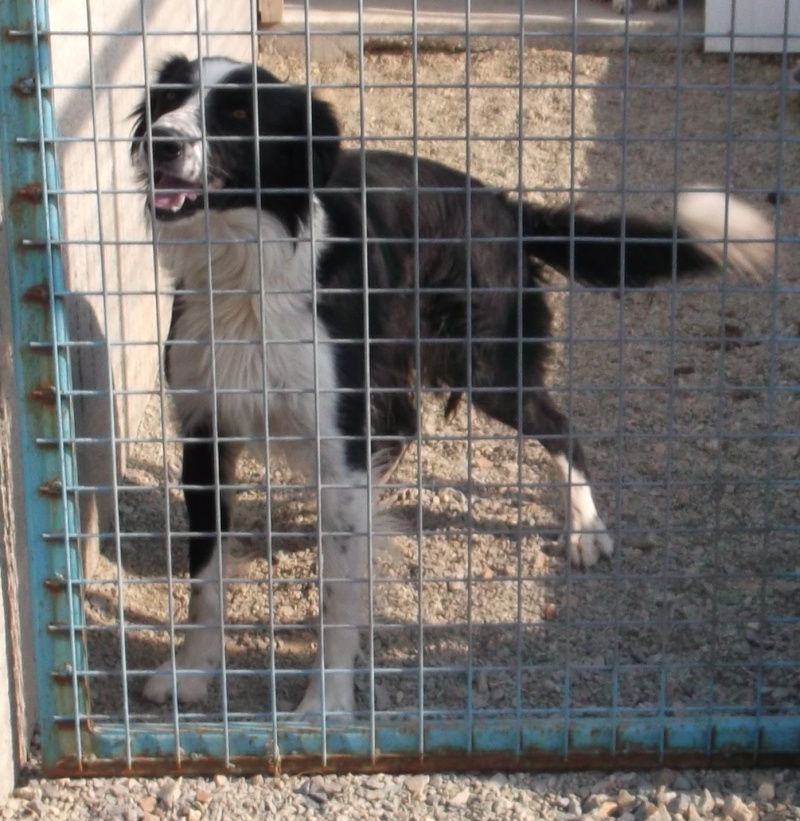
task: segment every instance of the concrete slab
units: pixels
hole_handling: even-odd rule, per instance
[[[469,36],[471,48],[486,48],[524,37],[526,46],[570,48],[576,40],[581,50],[620,48],[627,42],[630,48],[655,48],[667,42],[672,49],[679,33],[687,37],[686,46],[701,49],[704,26],[704,0],[686,0],[661,12],[648,11],[646,0],[634,0],[634,13],[627,16],[614,13],[609,2],[599,0],[550,0],[471,0],[467,16],[463,0],[418,0],[414,14],[412,0],[365,0],[360,24],[358,4],[352,0],[312,0],[308,11],[303,0],[286,0],[282,23],[265,29],[262,43],[268,51],[282,53],[304,53],[307,30],[314,59],[329,59],[339,54],[357,52],[362,41],[369,47],[409,44],[415,33],[420,47],[464,48]]]

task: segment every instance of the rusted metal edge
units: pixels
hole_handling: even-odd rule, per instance
[[[43,29],[40,29],[35,32],[32,28],[22,28],[4,27],[2,30],[2,39],[9,41],[23,39],[32,39],[35,33],[39,39],[46,39],[50,37],[50,32]]]
[[[23,301],[30,303],[49,305],[50,286],[48,282],[44,281],[27,289],[22,296]]]
[[[481,753],[469,754],[461,750],[423,755],[379,755],[375,759],[346,755],[328,756],[326,762],[319,756],[282,756],[279,762],[270,757],[247,757],[232,759],[230,768],[217,758],[186,757],[181,763],[163,758],[135,759],[129,768],[124,761],[86,760],[80,761],[73,757],[65,757],[43,772],[48,777],[106,777],[183,775],[188,776],[209,776],[222,772],[238,775],[384,773],[388,774],[450,772],[559,772],[585,770],[651,770],[665,767],[715,769],[744,767],[751,768],[794,768],[800,766],[800,752],[766,752],[755,756],[752,752],[736,751],[707,754],[684,752],[624,752],[612,754],[605,750],[575,752],[566,757],[548,753],[527,753],[520,757],[507,753]]]
[[[51,383],[43,383],[32,389],[30,395],[32,399],[46,406],[55,406],[57,401],[57,393],[55,385]]]
[[[105,721],[83,725],[84,757],[78,762],[66,733],[75,734],[74,716],[61,715],[58,732],[65,742],[60,754],[44,763],[48,774],[86,775],[163,774],[261,773],[422,772],[447,771],[560,771],[594,769],[648,769],[664,767],[800,766],[800,717],[733,715],[718,715],[710,724],[697,718],[645,716],[615,724],[606,718],[575,717],[569,720],[535,717],[521,724],[515,720],[472,721],[431,719],[423,729],[414,722],[392,722],[379,728],[376,737],[358,721],[322,733],[321,727],[290,721],[280,727],[276,738],[262,722],[236,722],[224,744],[217,724],[187,723],[177,740],[170,724],[144,723],[126,727]]]
[[[16,246],[17,249],[22,252],[37,251],[41,251],[48,248],[48,243],[43,239],[39,239],[23,238]]]
[[[33,181],[13,191],[11,201],[12,205],[16,203],[23,202],[33,205],[40,205],[43,201],[43,188],[41,183],[37,181]]]
[[[49,498],[61,499],[63,486],[61,480],[57,478],[53,478],[38,486],[37,491],[39,495]]]
[[[18,96],[23,97],[28,97],[33,96],[36,92],[36,81],[35,77],[29,75],[17,78],[11,85],[12,92]]]

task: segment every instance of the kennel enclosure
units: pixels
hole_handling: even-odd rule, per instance
[[[17,603],[21,634],[31,645],[45,771],[51,774],[142,772],[546,768],[793,762],[800,749],[797,461],[796,251],[797,91],[791,87],[788,31],[778,58],[704,57],[696,49],[705,33],[686,30],[689,4],[678,3],[671,33],[601,16],[602,26],[584,24],[585,7],[559,31],[546,31],[522,3],[514,30],[472,32],[470,5],[459,4],[460,40],[447,51],[422,2],[374,38],[367,6],[340,30],[359,47],[333,62],[313,59],[316,2],[295,30],[259,29],[256,6],[197,3],[175,15],[165,3],[15,0],[2,8],[0,126],[14,372],[16,475],[22,483],[26,550],[16,559],[30,586]],[[300,722],[290,712],[311,663],[317,583],[314,483],[289,474],[280,460],[245,464],[234,487],[240,508],[226,577],[225,659],[208,703],[155,707],[140,699],[143,682],[181,640],[188,588],[181,484],[160,351],[167,334],[172,287],[159,266],[128,157],[131,111],[165,54],[178,50],[258,61],[332,99],[343,121],[345,139],[356,148],[388,147],[446,160],[496,187],[575,208],[672,208],[675,192],[702,181],[747,199],[776,221],[777,265],[758,283],[722,276],[621,298],[554,279],[550,292],[558,313],[553,391],[588,450],[618,548],[612,561],[585,574],[572,569],[555,547],[560,489],[534,445],[457,407],[450,427],[440,421],[443,390],[422,397],[419,434],[386,488],[374,491],[403,520],[397,548],[376,555],[356,721]],[[610,31],[619,39],[613,53],[591,48]]]

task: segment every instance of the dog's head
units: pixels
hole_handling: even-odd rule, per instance
[[[285,84],[265,69],[219,57],[191,61],[181,55],[166,60],[150,87],[149,96],[135,109],[131,156],[139,178],[148,186],[148,206],[158,222],[190,220],[206,208],[220,210],[247,207],[266,208],[278,214],[293,232],[308,209],[309,189],[322,187],[328,182],[339,153],[339,126],[328,104],[308,95],[307,88]]]

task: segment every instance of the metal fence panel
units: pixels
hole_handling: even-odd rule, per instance
[[[137,178],[106,180],[101,152],[129,139],[92,116],[84,141],[97,168],[98,191],[69,189],[58,176],[52,97],[70,90],[52,79],[49,44],[61,37],[86,38],[92,100],[106,81],[92,70],[95,43],[141,37],[146,96],[154,91],[154,73],[174,34],[149,27],[147,2],[131,31],[102,31],[91,25],[94,0],[79,3],[87,30],[58,31],[48,26],[45,0],[18,0],[3,7],[1,142],[22,427],[40,715],[45,769],[52,774],[139,772],[553,768],[779,762],[800,751],[797,459],[796,191],[796,94],[789,58],[705,57],[697,52],[704,36],[682,2],[656,25],[642,8],[616,21],[603,8],[591,22],[581,2],[562,28],[549,28],[520,3],[491,28],[492,8],[459,6],[460,32],[431,16],[424,2],[376,32],[362,3],[352,23],[312,1],[301,8],[302,24],[259,32],[253,9],[248,30],[209,31],[197,4],[196,53],[215,55],[215,36],[243,35],[262,66],[301,89],[306,118],[317,95],[333,102],[361,177],[352,199],[363,209],[378,193],[408,193],[412,226],[407,306],[417,333],[408,341],[412,380],[395,391],[414,396],[409,448],[386,483],[344,489],[395,515],[367,514],[368,607],[357,666],[355,716],[295,716],[319,638],[310,628],[337,581],[318,543],[344,535],[317,514],[327,494],[348,504],[322,466],[332,436],[325,426],[326,386],[325,283],[194,288],[171,279],[152,239],[109,238],[100,210],[95,234],[62,231],[63,211],[82,196],[113,197],[140,209],[145,197]],[[581,440],[593,458],[593,484],[617,547],[612,558],[584,571],[573,567],[556,543],[565,478],[552,479],[543,447],[484,416],[472,313],[482,295],[472,268],[483,249],[503,243],[515,247],[518,279],[510,292],[543,295],[554,308],[554,368],[546,385],[569,420],[567,453]],[[159,367],[148,390],[130,389],[107,362],[164,346],[172,300],[206,299],[211,339],[194,340],[197,358],[208,354],[212,406],[293,403],[299,416],[308,393],[313,413],[309,476],[288,470],[278,450],[298,445],[296,428],[266,416],[235,476],[225,479],[224,451],[246,443],[224,431],[215,410],[206,436],[216,487],[202,502],[218,521],[229,496],[239,497],[234,522],[205,535],[232,556],[202,577],[222,611],[215,624],[185,626],[190,590],[185,545],[198,535],[185,518],[184,495],[199,489],[181,473],[180,449],[199,437],[176,426],[173,410],[188,394]],[[677,271],[646,293],[577,283],[575,226],[585,213],[652,212],[672,220],[682,192],[700,183],[727,196],[734,191],[776,225],[776,263],[756,281],[735,275],[735,243],[725,244],[719,277],[679,281]],[[513,196],[570,209],[567,275],[524,284],[524,235],[463,232],[426,240],[418,162],[411,178],[366,184],[367,152],[375,147],[442,160]],[[465,248],[465,286],[454,298],[461,300],[468,363],[461,382],[427,384],[423,362],[441,342],[421,336],[420,276],[429,254]],[[219,254],[254,254],[259,272],[278,255],[309,247],[312,270],[337,237],[312,220],[301,236],[273,237],[262,220],[247,237],[173,242],[174,258],[196,253],[202,269],[222,270]],[[186,705],[171,691],[156,706],[143,697],[145,682],[193,633],[222,648],[207,697]],[[61,268],[65,247],[99,248],[103,271],[126,265],[126,252],[145,243],[152,263],[132,290],[104,275],[96,293],[68,291]],[[279,340],[267,317],[286,289],[309,305],[316,322]],[[268,384],[270,355],[310,350],[311,387]],[[225,348],[257,346],[261,370],[239,391],[222,388]],[[134,394],[146,409],[138,428],[82,426],[87,401],[101,402],[110,420]],[[213,312],[245,296],[258,320],[260,334],[227,339]],[[139,339],[121,319],[136,296],[151,300],[156,335]],[[95,338],[76,340],[69,315],[81,295],[94,298]],[[86,348],[108,352],[101,381],[86,379],[75,363]],[[85,500],[101,493],[112,500],[109,520],[86,524]],[[199,80],[202,94],[220,84],[218,67],[206,65]],[[522,363],[522,308],[507,355]],[[375,227],[362,218],[355,243],[375,248]],[[312,57],[352,40],[356,51],[327,60]],[[81,555],[96,536],[103,548],[95,569]],[[458,188],[470,224],[475,183]],[[516,384],[506,389],[522,414],[521,363]],[[206,167],[201,196],[213,196],[212,172]],[[201,132],[219,127],[201,105]],[[374,315],[362,310],[359,318],[368,341]],[[312,174],[318,141],[303,145]],[[184,675],[166,667],[173,692]],[[257,176],[269,153],[253,151]],[[141,149],[153,165],[156,137]],[[676,260],[682,235],[667,238]],[[157,119],[150,96],[143,113]]]

